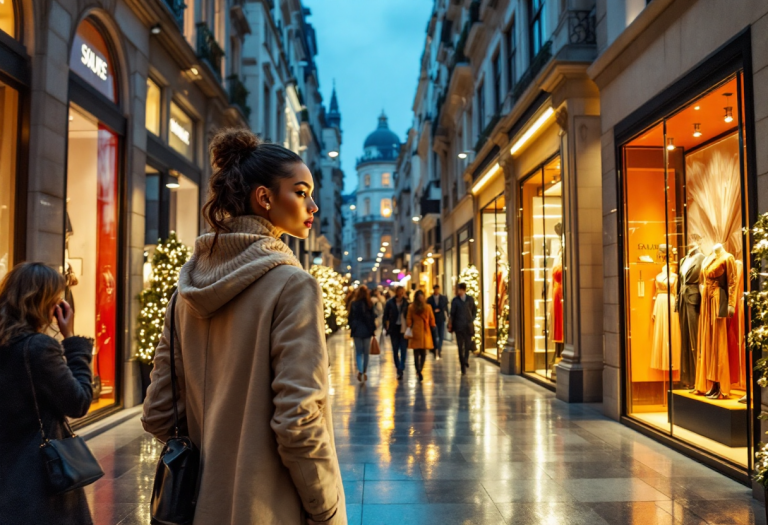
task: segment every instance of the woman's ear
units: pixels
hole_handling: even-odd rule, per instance
[[[273,196],[271,191],[264,186],[259,186],[251,193],[251,205],[255,213],[259,208],[267,210],[270,210],[273,203]]]

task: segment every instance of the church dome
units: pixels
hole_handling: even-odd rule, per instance
[[[364,148],[367,154],[386,159],[392,159],[396,158],[400,147],[400,141],[397,135],[389,129],[387,116],[383,112],[379,118],[378,128],[367,137],[364,144]],[[377,155],[368,148],[379,150]]]

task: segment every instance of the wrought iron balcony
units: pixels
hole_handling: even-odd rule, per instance
[[[221,81],[221,68],[222,60],[225,54],[217,42],[213,33],[205,22],[201,22],[196,25],[197,31],[197,54],[198,58],[207,61],[219,81]]]
[[[552,41],[550,40],[545,43],[537,55],[533,59],[529,67],[519,80],[513,89],[512,97],[515,102],[521,96],[552,57]]]
[[[250,116],[251,110],[247,103],[249,92],[237,75],[231,75],[227,78],[229,91],[229,103],[239,107],[248,120]]]
[[[167,6],[171,12],[179,28],[179,29],[183,31],[184,19],[184,11],[186,7],[184,0],[164,0]]]

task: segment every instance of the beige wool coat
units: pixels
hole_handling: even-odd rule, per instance
[[[269,222],[253,215],[229,220],[232,232],[220,235],[213,255],[209,255],[213,234],[198,237],[194,254],[181,271],[176,312],[177,340],[175,354],[180,390],[179,408],[187,423],[190,437],[201,450],[202,465],[199,494],[194,525],[304,525],[307,515],[332,525],[347,525],[345,499],[334,442],[328,387],[329,359],[325,343],[322,294],[317,281],[305,272]],[[173,420],[169,360],[169,314],[157,349],[142,420],[145,429],[164,442],[172,432]]]

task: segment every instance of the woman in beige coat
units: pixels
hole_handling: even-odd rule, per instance
[[[420,290],[415,293],[413,304],[409,306],[407,314],[407,326],[412,330],[412,336],[409,340],[407,347],[414,350],[414,362],[419,381],[423,380],[423,369],[426,359],[427,350],[434,348],[433,338],[431,332],[436,326],[435,318],[431,307],[426,301],[424,292]]]
[[[344,494],[334,442],[328,390],[329,359],[325,345],[322,294],[318,283],[303,269],[279,236],[283,234],[306,239],[317,207],[312,197],[313,177],[299,156],[279,145],[262,143],[248,130],[229,130],[218,133],[211,145],[214,169],[203,214],[214,232],[198,237],[193,255],[180,274],[176,312],[177,342],[175,356],[180,389],[179,404],[191,438],[201,451],[201,471],[194,525],[291,525],[323,523],[343,525],[347,523]],[[173,422],[169,360],[169,313],[156,355],[142,421],[146,430],[164,442],[169,437]]]

